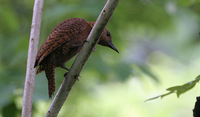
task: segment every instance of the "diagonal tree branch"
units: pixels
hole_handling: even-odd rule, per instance
[[[26,76],[24,88],[23,101],[22,113],[22,117],[31,117],[32,109],[32,103],[33,95],[35,80],[35,71],[34,64],[37,52],[38,45],[40,33],[40,29],[42,14],[43,4],[43,0],[35,0],[33,11],[33,15],[31,29],[29,44],[29,46],[27,62]]]
[[[108,0],[106,4],[100,14],[92,30],[87,39],[89,43],[85,43],[79,54],[73,64],[71,68],[63,82],[58,91],[49,109],[46,115],[46,117],[56,117],[58,114],[62,106],[66,100],[68,96],[70,91],[77,79],[82,69],[91,53],[93,49],[99,40],[99,38],[102,32],[110,18],[114,11],[119,1],[120,0]]]

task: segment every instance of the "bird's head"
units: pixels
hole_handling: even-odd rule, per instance
[[[108,29],[104,28],[104,29],[100,37],[100,39],[98,43],[99,44],[103,46],[106,46],[112,49],[118,53],[119,53],[119,52],[112,42],[112,39],[111,34]],[[93,27],[95,23],[96,22],[88,22],[91,27]]]

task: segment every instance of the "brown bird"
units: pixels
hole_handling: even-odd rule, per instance
[[[65,69],[69,71],[69,69],[65,66],[65,62],[69,61],[71,58],[79,52],[83,44],[86,40],[95,22],[87,22],[83,19],[79,18],[73,18],[65,20],[56,26],[44,42],[38,51],[35,63],[34,68],[38,66],[40,66],[39,67],[36,74],[40,73],[44,71],[46,75],[48,82],[49,97],[51,98],[53,93],[55,92],[55,76],[54,78],[55,72],[55,67],[60,67]],[[103,46],[106,46],[114,50],[119,53],[115,46],[113,45],[110,32],[105,28],[102,33],[100,39],[101,40],[97,43]]]

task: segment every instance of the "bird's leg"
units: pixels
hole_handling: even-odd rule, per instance
[[[67,70],[68,71],[70,70],[64,65],[66,64],[64,64],[60,67]],[[66,77],[68,72],[67,71],[64,75],[64,77]]]
[[[69,70],[64,64],[60,67],[67,70],[68,72]]]

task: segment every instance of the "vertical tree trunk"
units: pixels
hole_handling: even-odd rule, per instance
[[[37,52],[38,45],[40,33],[41,17],[42,19],[43,0],[35,0],[33,11],[33,15],[31,29],[29,44],[28,54],[27,63],[26,76],[24,88],[23,101],[22,113],[22,117],[31,117],[32,109],[32,103],[34,87],[35,77],[35,71],[34,64]]]

